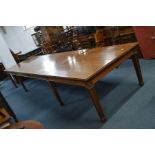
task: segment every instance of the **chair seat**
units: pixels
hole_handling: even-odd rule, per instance
[[[44,126],[39,122],[32,120],[27,120],[25,121],[20,121],[14,124],[12,124],[8,127],[6,128],[11,129],[44,129]]]

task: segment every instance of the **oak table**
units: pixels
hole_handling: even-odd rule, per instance
[[[131,43],[111,46],[103,47],[99,47],[91,49],[86,49],[74,51],[71,51],[40,56],[37,56],[32,59],[27,60],[20,63],[6,70],[10,74],[44,80],[49,81],[54,94],[57,99],[62,106],[63,104],[61,99],[55,86],[56,82],[74,85],[78,85],[83,87],[87,89],[91,97],[100,119],[102,122],[105,121],[105,118],[102,107],[97,96],[95,88],[95,83],[127,59],[131,58],[133,62],[138,79],[141,86],[144,84],[141,72],[139,61],[137,55],[137,51],[138,43],[134,42],[136,43]]]

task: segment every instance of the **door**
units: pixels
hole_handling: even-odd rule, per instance
[[[135,32],[136,36],[140,46],[141,50],[142,53],[144,58],[155,58],[155,26],[133,26],[133,28]]]

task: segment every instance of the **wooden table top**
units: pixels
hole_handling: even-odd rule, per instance
[[[127,53],[133,48],[139,44],[137,43],[127,43],[129,44],[113,45],[115,46],[100,47],[91,49],[72,51],[60,53],[50,54],[49,55],[37,56],[32,59],[29,59],[20,63],[19,65],[16,65],[11,68],[7,69],[6,71],[10,73],[20,73],[21,76],[27,75],[31,78],[31,75],[35,75],[49,77],[55,77],[71,79],[82,80],[87,80],[115,61]]]

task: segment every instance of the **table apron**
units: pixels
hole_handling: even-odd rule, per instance
[[[132,55],[136,54],[135,50],[133,48],[132,51],[128,52],[128,53],[117,60],[115,61],[104,69],[104,70],[101,71],[88,81],[87,83],[90,83],[87,85],[91,86],[92,85],[93,86],[96,82],[102,78],[107,74],[113,70],[113,69],[117,67],[123,62],[127,59],[131,57]]]
[[[67,79],[63,78],[55,77],[51,77],[43,76],[32,74],[21,73],[11,72],[7,72],[7,74],[18,76],[28,77],[28,78],[41,80],[48,81],[56,82],[61,83],[72,85],[76,85],[86,87],[87,83],[86,81],[82,80]]]

